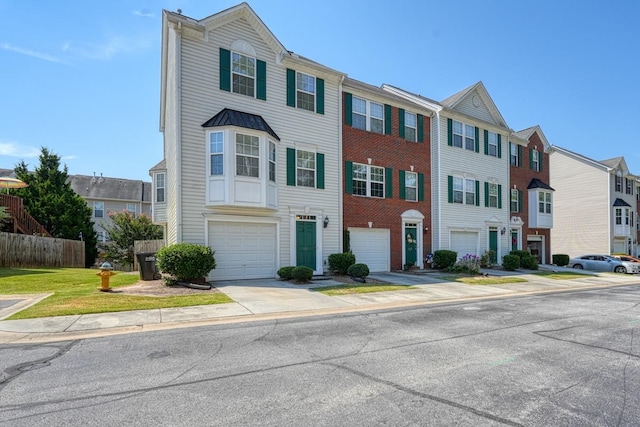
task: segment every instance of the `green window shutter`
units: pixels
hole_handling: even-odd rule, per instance
[[[453,203],[453,178],[452,176],[448,176],[448,201],[449,203]]]
[[[418,201],[424,201],[424,174],[422,173],[418,173]]]
[[[497,136],[497,150],[498,158],[501,158],[502,148],[501,136],[499,133]]]
[[[405,171],[400,169],[399,174],[399,195],[400,199],[405,200],[406,196],[405,179]]]
[[[385,123],[385,134],[387,135],[391,135],[392,133],[392,109],[391,105],[386,104],[384,105]]]
[[[488,207],[489,205],[489,184],[488,182],[484,182],[484,195],[485,207]]]
[[[316,113],[320,114],[324,114],[324,103],[325,91],[324,80],[320,78],[316,78]]]
[[[317,171],[316,188],[320,189],[324,189],[325,188],[324,181],[325,176],[324,175],[324,154],[320,153],[316,153],[316,167]]]
[[[257,86],[256,97],[262,100],[266,100],[266,61],[257,60]]]
[[[517,166],[520,167],[522,166],[522,146],[520,145],[518,145],[517,149],[518,157]]]
[[[452,119],[448,118],[447,121],[447,144],[450,146],[454,145],[453,144],[453,132]]]
[[[231,77],[231,62],[230,51],[222,48],[218,49],[220,54],[219,75],[220,80],[219,85],[220,90],[230,91]]]
[[[393,172],[392,168],[386,168],[385,171],[385,197],[388,198],[392,198],[393,196],[392,180],[393,176]]]
[[[424,138],[423,121],[424,123],[423,115],[419,114],[417,114],[417,127],[418,125],[417,136],[418,142],[424,142]]]
[[[488,130],[484,130],[483,135],[484,133],[484,154],[487,155],[488,155],[489,151],[488,145],[489,147],[488,138]]]
[[[400,107],[398,116],[399,120],[399,135],[401,138],[405,138],[405,126],[404,122],[405,116],[405,110],[401,108]]]
[[[522,206],[523,200],[523,192],[520,190],[518,190],[518,212],[523,212],[523,204]]]
[[[295,149],[291,148],[287,148],[287,185],[292,186],[296,186],[296,154]]]
[[[531,148],[529,148],[529,167],[532,171],[534,169],[533,158],[533,149]]]
[[[540,151],[538,155],[539,161],[538,160],[539,168],[539,172],[542,172],[543,170],[543,161],[544,157],[543,155],[543,151]]]
[[[296,74],[295,70],[287,69],[287,80],[286,84],[287,88],[286,96],[287,100],[287,106],[294,107],[296,106]]]
[[[502,185],[498,184],[498,208],[501,209],[502,209]]]
[[[346,162],[345,163],[345,192],[348,194],[353,194],[353,166],[352,162],[348,161]]]
[[[352,94],[347,92],[345,92],[345,99],[344,104],[345,116],[344,121],[345,125],[352,126]]]
[[[480,135],[479,128],[477,127],[475,127],[475,152],[478,153],[479,153],[480,141]]]
[[[476,180],[475,183],[475,204],[476,206],[480,206],[480,181]]]

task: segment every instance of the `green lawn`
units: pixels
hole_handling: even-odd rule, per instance
[[[527,280],[518,277],[510,276],[497,277],[493,276],[488,277],[484,276],[455,275],[440,276],[442,280],[459,282],[472,285],[492,285],[503,284],[516,283],[527,282]]]
[[[534,274],[548,278],[558,280],[572,279],[588,277],[592,275],[585,273],[581,273],[567,272],[565,271],[561,272],[542,271]]]
[[[65,315],[84,314],[108,312],[215,304],[233,302],[230,298],[221,293],[201,295],[154,297],[135,296],[118,293],[116,288],[136,283],[139,279],[138,274],[118,273],[110,278],[110,287],[117,291],[112,293],[98,291],[101,279],[96,274],[99,270],[66,268],[52,269],[10,269],[0,268],[0,295],[52,293],[54,294],[33,306],[10,316],[10,320]]]
[[[311,290],[331,296],[340,295],[357,294],[379,292],[413,289],[415,287],[403,285],[381,284],[368,284],[347,284],[324,287],[312,288]]]

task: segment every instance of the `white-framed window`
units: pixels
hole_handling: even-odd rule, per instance
[[[385,169],[382,167],[353,163],[352,181],[353,183],[353,194],[363,196],[369,197],[384,198],[384,187]]]
[[[491,207],[498,207],[498,184],[492,183],[488,183],[488,196],[487,194],[488,200],[488,206]]]
[[[550,192],[546,192],[540,191],[538,194],[538,205],[539,205],[538,209],[539,213],[542,213],[551,214],[551,212],[552,194]]]
[[[155,173],[155,195],[157,203],[164,203],[165,201],[166,176],[165,173]]]
[[[222,175],[224,172],[224,162],[223,158],[224,148],[224,132],[209,132],[210,166],[210,175]]]
[[[622,178],[623,177],[616,175],[615,180],[615,191],[618,192],[622,192]]]
[[[418,201],[418,173],[414,172],[405,171],[405,200],[412,201]]]
[[[626,194],[633,194],[633,182],[631,179],[627,178],[625,178],[625,182],[626,188],[625,190]]]
[[[516,189],[511,189],[511,193],[510,202],[511,212],[519,212],[519,197],[518,190]]]
[[[236,175],[240,176],[253,177],[257,178],[260,176],[259,171],[260,156],[259,139],[257,136],[236,133]]]
[[[137,204],[135,203],[127,203],[126,208],[127,211],[131,213],[135,216],[138,212],[137,211]]]
[[[616,208],[615,211],[615,224],[618,225],[622,225],[622,209],[620,208]]]
[[[475,151],[475,127],[468,124],[453,120],[452,122],[453,128],[453,136],[452,141],[454,146],[461,148],[465,147],[464,148],[468,150]]]
[[[99,201],[95,201],[94,204],[94,210],[93,208],[95,218],[103,218],[104,216],[104,202]]]
[[[356,128],[381,134],[384,133],[384,105],[353,96],[352,99],[352,126]]]
[[[296,150],[296,185],[299,186],[310,187],[315,188],[316,184],[316,153],[307,151]]]
[[[273,141],[269,141],[269,180],[273,182],[276,182],[276,158],[277,160],[276,153],[277,155],[276,149],[276,145]]]
[[[531,160],[532,170],[536,171],[540,171],[540,166],[539,151],[535,149],[534,148],[531,152]]]
[[[305,74],[300,72],[296,72],[296,107],[310,111],[315,111],[316,83],[316,78],[313,76]]]
[[[103,243],[107,241],[107,235],[106,231],[98,231],[96,232],[97,240],[98,242]]]
[[[231,56],[232,62],[232,92],[246,95],[251,97],[255,97],[256,66],[256,59],[236,52],[232,52]]]
[[[416,114],[405,111],[404,123],[405,127],[404,132],[406,140],[413,141],[415,142],[417,137],[417,118]]]
[[[637,201],[640,201],[640,186],[636,187],[636,197]]]
[[[517,167],[519,163],[518,152],[518,145],[516,144],[510,144],[510,164],[511,166],[515,166]]]
[[[496,157],[498,156],[498,138],[497,133],[492,132],[488,131],[490,132],[487,132],[488,142],[488,155]]]
[[[453,177],[453,203],[458,203],[470,205],[476,205],[476,181],[472,179],[460,177]]]
[[[630,225],[631,213],[630,209],[626,208],[625,209],[625,225]]]

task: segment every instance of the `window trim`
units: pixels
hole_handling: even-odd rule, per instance
[[[419,202],[419,175],[417,172],[409,171],[404,172],[405,177],[404,188],[404,196],[405,194],[404,200],[415,202]],[[409,189],[415,189],[415,198],[413,199],[407,196],[408,192],[406,191]],[[410,175],[415,176],[415,185],[411,186],[407,183]]]
[[[519,190],[515,189],[511,189],[510,192],[511,193],[510,200],[510,211],[513,212],[520,212],[520,203]]]
[[[297,187],[316,188],[317,186],[317,173],[318,169],[317,154],[315,151],[311,151],[299,149],[295,149],[295,182]],[[313,154],[313,169],[299,166],[300,154],[302,153],[308,153]],[[313,171],[313,185],[306,185],[301,183],[300,178],[299,172],[301,169],[304,170]]]
[[[408,141],[414,142],[418,142],[418,119],[416,113],[409,112],[405,110],[404,113],[404,139]],[[407,118],[409,117],[413,117],[413,121],[415,124],[415,126],[409,126]],[[413,139],[407,137],[407,130],[413,130]]]
[[[540,190],[538,193],[538,214],[544,214],[548,215],[552,214],[552,193],[548,191],[544,191]]]
[[[231,65],[230,69],[231,75],[231,92],[234,93],[251,97],[256,99],[257,87],[257,58],[243,53],[232,50],[230,55]],[[234,56],[236,55],[247,58],[253,61],[253,76],[238,72],[234,71]],[[251,79],[253,82],[253,93],[251,94],[240,92],[235,90],[236,84],[235,86],[234,75],[238,75],[247,78]]]
[[[386,171],[384,167],[354,162],[352,162],[352,171],[351,175],[352,187],[352,195],[363,197],[384,199],[386,194]],[[361,194],[356,191],[356,182],[363,182],[364,184],[365,194]],[[365,175],[364,179],[355,177],[358,167],[363,167]],[[376,174],[381,177],[381,180],[373,180],[373,169],[379,170],[382,173]],[[376,183],[381,187],[376,191],[381,195],[374,195],[373,187]]]
[[[207,131],[207,137],[208,145],[207,150],[209,159],[208,166],[208,176],[224,176],[225,172],[225,131]],[[216,144],[220,143],[220,151],[213,152],[212,147],[212,142],[211,137],[216,134],[221,136],[221,141],[216,141]],[[218,173],[214,173],[213,166],[213,157],[218,157],[222,160],[221,171]]]
[[[277,145],[272,140],[267,140],[268,152],[268,179],[270,182],[277,183]]]
[[[385,134],[385,108],[384,104],[373,101],[353,95],[351,97],[351,126],[354,128],[367,131],[374,133],[381,134]],[[372,105],[379,106],[381,111],[381,117],[375,117],[372,113]],[[356,115],[364,118],[364,128],[356,126],[356,120],[354,120]],[[354,106],[358,102],[364,102],[364,113],[356,111]],[[380,131],[373,130],[372,122],[375,120],[380,122]]]
[[[478,190],[478,181],[474,179],[461,176],[451,176],[451,203],[468,205],[471,206],[478,206],[479,197]],[[456,190],[456,181],[461,179],[461,189]],[[473,203],[468,203],[468,196],[473,194]],[[460,193],[461,201],[456,201],[456,192]],[[472,189],[468,189],[469,186]]]
[[[235,176],[238,177],[260,179],[262,175],[260,145],[260,137],[249,133],[239,132],[234,132],[235,139],[234,143],[235,167]],[[238,136],[244,137],[247,137],[251,138],[251,148],[254,148],[253,143],[255,138],[255,147],[258,151],[257,155],[250,153],[238,153]],[[250,159],[255,159],[249,166],[249,173],[255,169],[253,163],[257,164],[257,175],[247,174],[240,174],[238,169],[238,160],[242,157]],[[240,142],[245,145],[245,141]]]
[[[105,203],[102,201],[94,201],[93,204],[94,204],[93,208],[93,214],[94,218],[104,218],[105,216]],[[101,209],[97,209],[97,205],[101,205],[102,207]],[[101,214],[97,216],[97,212],[101,212]]]
[[[166,172],[158,172],[154,174],[154,180],[155,188],[154,195],[156,203],[166,203]],[[162,185],[158,183],[160,175],[162,178]],[[162,194],[162,197],[158,197],[159,194]]]
[[[498,135],[496,132],[488,131],[487,132],[487,146],[488,148],[487,155],[494,157],[499,157],[498,154],[499,151],[498,147],[499,143],[498,139]],[[492,147],[494,151],[492,154]]]
[[[317,92],[317,80],[316,76],[302,72],[296,71],[295,74],[295,98],[296,108],[302,109],[307,111],[316,112]],[[303,78],[305,77],[309,77],[313,79],[313,93],[303,88],[298,87],[300,82],[299,77]],[[310,102],[312,109],[304,108],[301,104],[299,97],[299,93],[306,94],[312,96],[312,102]],[[302,81],[304,86],[305,81]]]
[[[488,189],[486,197],[487,197],[487,201],[488,205],[487,206],[491,208],[499,208],[499,185],[496,183],[487,183],[487,189]],[[495,201],[495,205],[492,204],[492,201]]]

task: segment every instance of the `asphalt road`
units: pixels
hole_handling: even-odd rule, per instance
[[[640,285],[616,288],[345,315],[215,326],[115,336],[56,343],[0,347],[0,426],[114,426],[118,425],[223,426],[250,425],[277,426],[350,425],[561,426],[638,425],[640,418]]]

